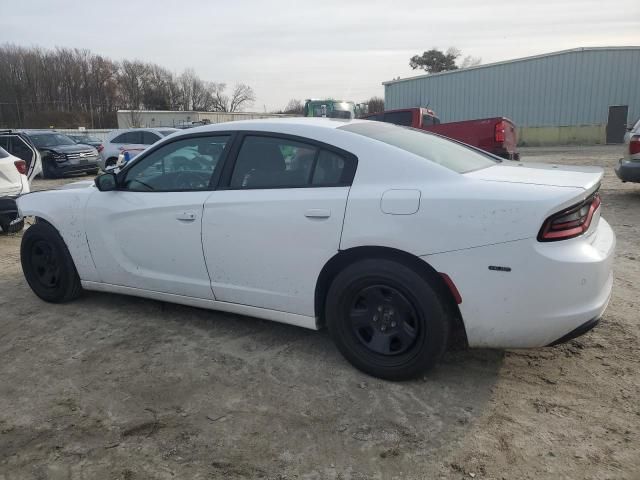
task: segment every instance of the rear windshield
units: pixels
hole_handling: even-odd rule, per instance
[[[0,158],[7,158],[9,155],[4,149],[0,147]]]
[[[385,123],[373,122],[363,122],[346,125],[338,128],[377,140],[396,147],[422,157],[427,160],[434,162],[458,173],[464,173],[494,165],[500,161],[480,152],[444,138],[424,131]]]

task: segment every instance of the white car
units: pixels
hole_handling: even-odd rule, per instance
[[[602,217],[598,189],[604,172],[598,167],[566,167],[508,162],[429,133],[380,122],[313,118],[287,118],[226,123],[196,128],[172,136],[141,153],[118,174],[108,173],[68,189],[34,193],[18,200],[21,213],[39,218],[25,233],[21,248],[22,266],[29,285],[44,301],[61,302],[76,298],[82,289],[114,292],[259,317],[313,329],[326,326],[343,355],[357,368],[380,378],[401,379],[416,376],[436,363],[454,335],[464,334],[470,347],[541,347],[565,341],[589,330],[601,318],[611,294],[615,235]]]
[[[0,146],[0,233],[4,234],[17,232],[23,229],[24,223],[23,217],[19,216],[16,200],[19,196],[30,192],[30,180],[27,175],[36,171],[35,167],[30,170],[26,161],[9,153]]]
[[[100,166],[103,170],[116,165],[119,155],[125,148],[132,149],[144,149],[165,137],[180,130],[174,128],[166,127],[160,128],[136,128],[124,130],[115,130],[108,133],[102,145],[98,147],[101,159]]]

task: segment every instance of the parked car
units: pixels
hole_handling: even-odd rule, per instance
[[[118,173],[107,173],[64,189],[33,193],[18,199],[20,213],[38,219],[24,234],[21,249],[22,268],[29,285],[42,300],[61,303],[78,297],[83,289],[114,292],[269,319],[313,329],[326,326],[340,351],[355,367],[380,378],[403,379],[419,375],[438,361],[452,337],[464,336],[471,347],[521,348],[554,345],[584,333],[595,326],[607,306],[613,283],[614,232],[601,216],[599,188],[604,171],[596,167],[514,164],[427,132],[379,122],[314,118],[286,118],[223,123],[182,131],[146,149]]]
[[[29,193],[30,189],[29,181],[27,175],[27,165],[26,161],[10,154],[0,146],[0,234],[14,233],[21,230],[24,226],[24,219],[18,215],[18,211],[16,200],[21,194]]]
[[[366,119],[386,122],[409,127],[421,129],[442,135],[449,138],[454,139],[506,159],[518,160],[516,127],[512,121],[504,117],[499,117],[444,123],[443,124],[432,109],[422,108],[410,108],[373,113],[362,117]]]
[[[27,136],[40,153],[42,160],[42,173],[44,178],[58,178],[69,175],[86,173],[96,175],[99,170],[99,155],[96,149],[88,145],[77,144],[66,135],[50,130],[26,130],[21,133]]]
[[[96,137],[89,134],[83,133],[76,134],[67,134],[68,137],[72,139],[75,143],[80,144],[89,145],[97,149],[99,149],[102,145],[102,140]]]
[[[167,128],[139,128],[124,130],[116,130],[109,133],[102,145],[103,149],[99,149],[101,157],[101,167],[104,171],[109,167],[116,165],[119,155],[124,148],[145,148],[155,143],[164,137],[178,131],[178,129],[166,127]]]
[[[625,182],[633,182],[640,183],[640,120],[639,118],[631,128],[630,128],[625,136],[624,149],[624,156],[619,160],[619,164],[615,167],[615,172],[619,179]]]
[[[136,146],[123,146],[121,152],[118,157],[117,163],[116,163],[115,167],[119,168],[123,168],[125,165],[139,154],[145,150],[145,148]]]
[[[14,130],[0,130],[0,148],[2,148],[10,154],[26,162],[26,175],[30,183],[37,175],[42,174],[42,163],[41,156],[38,150],[30,139],[29,136],[20,131]]]

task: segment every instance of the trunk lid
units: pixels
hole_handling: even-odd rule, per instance
[[[471,178],[488,181],[553,186],[559,187],[580,188],[586,191],[595,190],[600,183],[604,173],[603,169],[599,167],[579,166],[571,166],[537,163],[526,163],[505,161],[490,167],[464,174]]]

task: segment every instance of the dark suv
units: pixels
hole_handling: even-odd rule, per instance
[[[84,173],[96,175],[99,170],[99,156],[98,151],[92,146],[81,144],[77,144],[72,139],[65,135],[54,131],[43,131],[23,131],[39,151],[42,159],[43,178],[56,178],[68,175]]]

